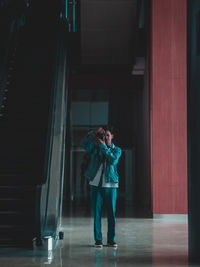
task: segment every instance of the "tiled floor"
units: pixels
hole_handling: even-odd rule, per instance
[[[175,266],[189,266],[187,262],[188,245],[187,242],[187,221],[186,217],[172,218],[141,219],[123,218],[117,218],[117,236],[118,248],[116,249],[104,246],[102,250],[94,248],[93,233],[93,222],[92,218],[67,217],[63,219],[64,230],[65,236],[63,241],[58,241],[58,246],[53,255],[53,259],[49,259],[39,252],[34,252],[16,249],[0,249],[0,267],[8,267],[15,266],[19,267],[38,266],[57,266],[62,267],[66,266],[73,267],[77,266],[98,267],[139,266],[143,267],[156,266],[162,267]],[[104,241],[106,245],[106,236],[107,222],[105,217],[102,222]]]

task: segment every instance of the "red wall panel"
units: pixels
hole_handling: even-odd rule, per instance
[[[151,146],[152,150],[152,178],[153,214],[160,214],[187,213],[187,92],[186,53],[187,45],[186,37],[187,32],[186,17],[187,9],[186,0],[152,0],[152,90],[151,105],[152,109],[151,116],[151,128],[152,142]]]

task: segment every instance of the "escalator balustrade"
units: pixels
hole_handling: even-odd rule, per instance
[[[36,33],[43,27],[38,27],[37,18],[37,1],[34,5],[30,18],[26,18],[27,24],[22,31],[17,25],[14,30],[8,44],[3,47],[10,47],[4,67],[0,66],[0,120],[0,243],[0,247],[15,246],[32,247],[34,239],[39,240],[46,236],[51,236],[55,239],[58,238],[61,225],[61,209],[63,184],[65,164],[65,148],[67,101],[67,64],[66,41],[63,37],[65,29],[59,19],[59,11],[50,13],[51,17],[44,16],[50,23],[43,24],[55,30],[48,31],[45,38],[40,39],[42,32]],[[56,172],[54,169],[55,163],[57,167]]]

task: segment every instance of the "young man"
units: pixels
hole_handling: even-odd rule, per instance
[[[103,248],[102,240],[101,223],[101,217],[103,200],[105,197],[105,201],[107,210],[108,227],[107,238],[107,246],[117,247],[115,232],[116,225],[115,212],[117,195],[117,191],[119,178],[117,170],[117,164],[119,159],[121,155],[121,149],[113,144],[112,140],[114,137],[113,133],[112,128],[106,127],[101,127],[96,130],[89,132],[85,138],[81,141],[81,145],[86,151],[90,153],[90,161],[84,175],[89,181],[91,188],[91,198],[93,210],[94,218],[94,231],[95,247]]]

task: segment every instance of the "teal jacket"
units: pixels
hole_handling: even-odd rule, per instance
[[[117,164],[121,155],[121,148],[117,147],[112,143],[110,147],[109,148],[104,144],[98,144],[94,142],[93,141],[95,135],[93,132],[89,132],[86,137],[83,138],[81,142],[81,146],[88,152],[90,153],[91,157],[88,167],[85,172],[84,176],[90,181],[92,181],[95,177],[104,158],[106,164],[104,165],[106,166],[105,173],[105,178],[106,182],[112,182],[117,183],[119,180],[119,176],[117,170]]]

